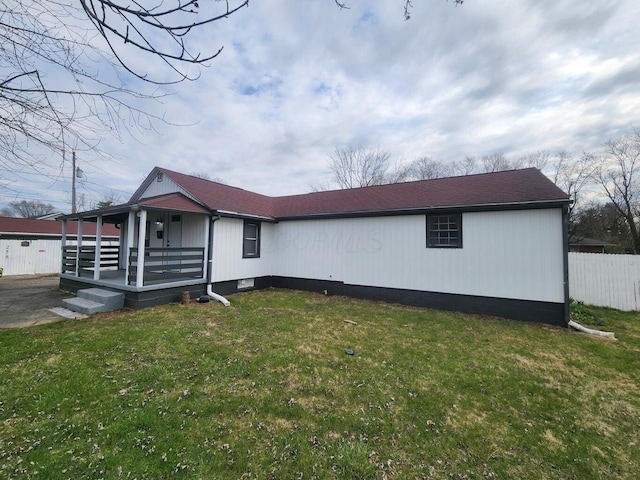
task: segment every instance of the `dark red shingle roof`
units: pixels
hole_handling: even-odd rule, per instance
[[[209,213],[208,210],[180,193],[171,193],[169,194],[145,198],[137,202],[138,206],[149,208],[171,210],[178,210],[182,212],[201,213]]]
[[[274,217],[273,198],[238,188],[192,176],[164,169],[158,168],[198,200],[212,210],[232,212],[241,214]]]
[[[551,202],[568,202],[568,196],[537,169],[533,168],[394,184],[351,189],[328,191],[278,197],[270,197],[238,188],[159,168],[163,172],[205,205],[212,210],[285,219],[305,216],[392,212],[419,209],[531,204]]]

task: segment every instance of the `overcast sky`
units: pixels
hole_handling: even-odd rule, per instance
[[[350,10],[339,10],[333,0],[252,1],[249,7],[199,33],[197,40],[206,52],[223,45],[225,50],[202,71],[200,79],[173,87],[174,94],[164,99],[156,112],[183,126],[156,125],[157,132],[144,132],[135,139],[124,136],[121,143],[105,134],[101,147],[114,158],[111,162],[78,156],[78,164],[85,173],[78,190],[94,201],[111,190],[125,201],[155,165],[186,173],[206,174],[223,182],[270,196],[308,192],[311,184],[327,179],[327,158],[337,146],[360,145],[388,150],[394,161],[409,161],[424,155],[446,162],[498,152],[512,158],[543,149],[577,152],[599,149],[606,140],[629,132],[633,124],[640,125],[640,2],[636,0],[468,0],[460,7],[444,0],[414,0],[411,20],[404,21],[403,1],[348,0]],[[69,212],[70,184],[32,175],[13,182],[11,191],[0,188],[0,202],[34,197]],[[7,182],[11,173],[1,172]]]

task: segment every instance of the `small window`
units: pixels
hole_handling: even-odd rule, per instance
[[[163,172],[159,172],[157,175],[157,182],[159,183],[163,181],[164,176]]]
[[[433,215],[427,215],[427,248],[462,248],[462,214],[435,214]]]
[[[243,258],[260,258],[260,222],[245,220],[243,232]]]

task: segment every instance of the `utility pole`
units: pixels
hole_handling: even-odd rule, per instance
[[[76,166],[76,155],[75,150],[72,153],[72,166],[73,170],[72,175],[72,214],[77,213],[76,188],[76,178],[83,178],[83,170]]]
[[[76,155],[75,151],[76,150],[72,151],[72,214],[73,214],[77,213],[76,206]]]

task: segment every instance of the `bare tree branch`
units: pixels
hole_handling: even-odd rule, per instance
[[[607,142],[599,165],[593,176],[603,188],[606,196],[624,219],[628,225],[633,243],[633,253],[640,254],[640,230],[638,224],[640,213],[640,176],[640,129],[634,127],[631,134],[619,138],[611,139]]]
[[[232,6],[228,0],[224,2],[206,2],[202,8],[198,0],[177,0],[169,6],[165,6],[164,2],[157,2],[153,8],[147,8],[141,3],[126,1],[94,0],[79,0],[83,10],[100,35],[106,42],[110,51],[124,69],[138,78],[153,83],[169,84],[196,78],[181,70],[180,64],[204,64],[218,56],[221,52],[223,47],[216,48],[210,53],[192,52],[185,42],[185,38],[195,29],[229,17],[248,5],[248,0],[238,1]],[[120,53],[120,45],[130,45],[159,59],[178,75],[173,81],[163,81],[150,78],[147,72],[140,72],[132,65],[124,60]],[[214,7],[214,3],[225,5],[222,9]],[[157,35],[165,38],[157,40]]]
[[[453,175],[454,171],[453,166],[433,159],[430,157],[426,156],[413,161],[410,165],[409,169],[410,173],[410,178],[416,180],[421,180],[441,178]]]
[[[123,77],[132,75],[148,84],[169,84],[198,77],[198,72],[191,67],[205,64],[220,53],[222,46],[215,47],[209,52],[192,52],[187,42],[191,32],[232,15],[247,5],[247,0],[207,2],[201,7],[197,0],[180,0],[170,3],[159,0],[153,4],[124,0],[52,0],[44,2],[33,0],[6,0],[0,4],[0,167],[19,172],[23,168],[38,170],[44,165],[63,170],[64,153],[70,149],[92,151],[92,158],[108,158],[98,149],[102,136],[105,132],[121,139],[122,135],[153,129],[156,122],[174,124],[168,120],[151,113],[151,105],[166,95],[153,88],[132,84]],[[131,49],[140,51],[149,59],[161,62],[165,69],[148,68],[144,62],[131,63]]]
[[[336,148],[334,154],[330,156],[329,169],[336,183],[343,189],[363,187],[383,184],[384,182],[390,156],[388,152],[384,151],[379,148],[371,149],[367,149],[361,146],[356,147],[352,146],[342,148]]]
[[[502,171],[513,169],[510,161],[501,153],[493,153],[493,154],[482,156],[481,161],[483,167],[483,171],[487,173]]]
[[[21,200],[23,201],[16,201],[10,202],[8,208],[5,208],[0,211],[0,215],[5,216],[28,218],[35,218],[55,212],[55,207],[50,204],[35,200],[31,201]]]

